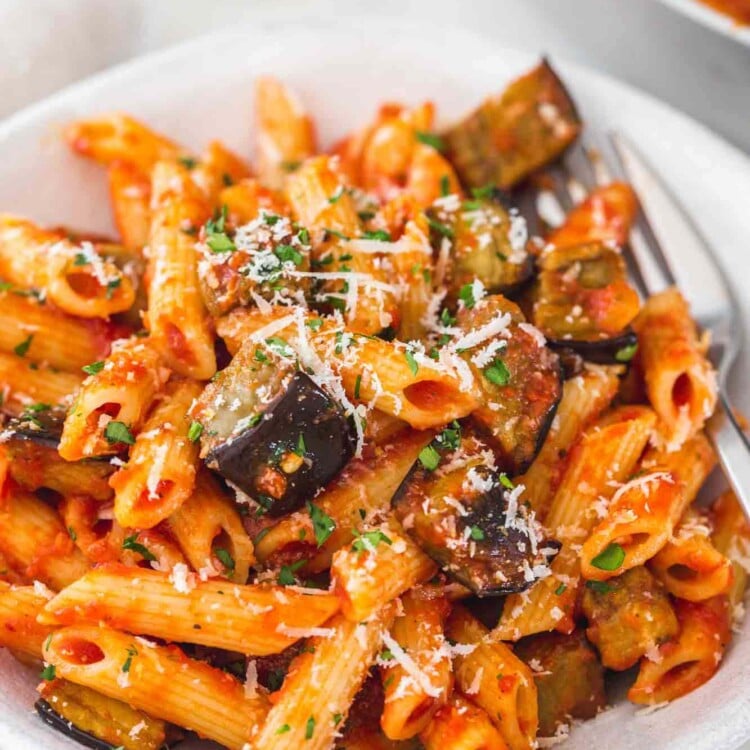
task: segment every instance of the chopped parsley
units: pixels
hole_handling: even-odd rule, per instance
[[[442,198],[450,194],[450,180],[449,175],[446,174],[441,177],[440,182],[440,190]]]
[[[598,555],[592,559],[591,564],[598,569],[608,571],[615,571],[621,567],[625,559],[626,555],[624,549],[618,543],[611,543]]]
[[[508,384],[510,379],[510,373],[507,367],[503,361],[499,359],[495,359],[493,363],[485,368],[483,371],[485,378],[495,385],[504,386]]]
[[[408,365],[412,375],[417,375],[419,368],[419,366],[413,354],[409,349],[404,352],[404,356]]]
[[[336,204],[344,193],[344,189],[343,185],[339,185],[333,194],[327,199],[329,204]]]
[[[495,186],[490,184],[483,187],[477,188],[471,188],[471,192],[472,196],[476,199],[486,199],[491,198],[495,190]]]
[[[320,508],[308,500],[306,504],[313,526],[316,543],[320,548],[330,536],[336,527],[336,522]]]
[[[55,665],[51,664],[47,664],[41,672],[40,674],[40,678],[46,681],[51,681],[55,679],[56,675],[56,669]]]
[[[193,443],[197,442],[201,435],[204,429],[203,425],[197,421],[192,421],[189,427],[188,434],[188,439]]]
[[[235,570],[235,561],[227,549],[218,547],[213,550],[215,556],[220,561],[231,577]]]
[[[499,475],[499,480],[502,486],[507,489],[511,490],[515,488],[514,484],[504,472]]]
[[[460,288],[459,293],[459,298],[468,310],[474,307],[477,301],[474,296],[474,287],[473,283],[467,283]]]
[[[285,244],[277,246],[273,253],[283,262],[291,262],[296,266],[302,265],[303,259],[303,255],[295,248],[291,245]]]
[[[77,541],[77,534],[75,530],[72,526],[68,526],[67,529],[68,534],[72,541],[75,542]]]
[[[82,253],[76,253],[74,259],[73,266],[82,266],[89,265],[90,261],[86,254]]]
[[[373,231],[364,231],[362,237],[365,239],[376,240],[386,242],[391,242],[391,235],[387,231],[383,230],[375,230]]]
[[[440,463],[440,455],[437,449],[431,444],[429,444],[419,452],[418,458],[423,467],[429,471],[434,471]]]
[[[608,593],[616,588],[606,581],[588,580],[586,583],[586,587],[599,594],[604,594]]]
[[[338,726],[340,722],[341,722],[343,718],[343,714],[337,712],[333,714],[332,718],[334,726]]]
[[[94,375],[100,372],[104,368],[105,362],[103,361],[97,361],[90,364],[83,366],[82,369],[86,374],[90,375]]]
[[[623,363],[631,361],[637,352],[638,346],[637,342],[623,347],[617,350],[614,356],[616,361]]]
[[[372,551],[382,542],[388,545],[392,545],[392,541],[382,530],[376,530],[362,533],[355,530],[356,538],[352,545],[352,549],[357,552]]]
[[[446,427],[433,441],[436,446],[441,450],[457,450],[460,444],[461,436],[461,425],[455,420],[450,427]]]
[[[320,329],[323,324],[323,320],[320,318],[313,318],[305,322],[306,324],[311,330],[316,331]]]
[[[445,148],[446,148],[445,143],[441,137],[436,134],[423,131],[416,131],[415,136],[419,142],[430,146],[439,152],[444,152]]]
[[[18,357],[24,357],[28,352],[34,337],[34,334],[29,334],[29,336],[20,343],[15,346],[13,350]]]
[[[178,158],[178,162],[187,169],[191,170],[197,166],[198,162],[195,158],[188,156],[183,156]]]
[[[282,724],[277,730],[275,734],[277,735],[281,735],[286,733],[290,731],[291,729],[289,724]]]
[[[470,539],[477,541],[481,541],[485,539],[485,534],[483,530],[479,527],[475,525],[470,526]]]
[[[127,657],[120,670],[124,673],[128,673],[132,665],[132,661],[133,657],[138,655],[137,650],[133,647],[128,647],[126,651]]]
[[[558,587],[555,589],[554,594],[558,596],[562,595],[565,591],[567,587],[565,583],[560,583]]]
[[[119,276],[111,279],[107,283],[105,296],[107,300],[111,300],[113,297],[115,292],[121,285],[122,280]]]
[[[120,421],[113,420],[107,423],[104,432],[104,436],[109,444],[122,443],[132,445],[136,442],[130,430],[126,424]]]
[[[236,246],[226,232],[227,205],[223,205],[221,211],[206,223],[205,227],[206,237],[206,243],[213,253],[232,252],[236,250]]]
[[[280,355],[280,356],[289,357],[293,356],[294,351],[288,342],[281,337],[273,336],[265,340],[266,345],[274,352]]]
[[[313,716],[310,716],[306,722],[305,731],[305,739],[308,740],[312,738],[314,733],[315,727],[315,720]]]
[[[454,238],[454,230],[450,227],[445,224],[438,221],[427,215],[426,217],[428,225],[434,230],[443,236],[450,238]]]
[[[324,232],[340,239],[347,241],[351,239],[346,235],[339,231],[331,228],[325,227]]]
[[[125,550],[129,550],[140,554],[144,560],[151,562],[157,559],[145,546],[137,541],[138,534],[136,533],[128,537],[127,536],[123,542],[122,547]]]
[[[360,396],[360,389],[361,385],[362,377],[361,373],[356,376],[354,391],[354,398],[359,400]]]
[[[298,561],[289,565],[282,565],[277,578],[278,583],[285,586],[294,585],[296,581],[295,574],[298,570],[306,564],[307,560],[298,560]]]

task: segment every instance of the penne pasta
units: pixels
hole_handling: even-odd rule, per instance
[[[148,242],[151,217],[150,211],[151,187],[149,176],[134,165],[127,162],[118,161],[111,164],[108,168],[109,197],[115,224],[122,244],[127,248],[140,252]]]
[[[112,627],[174,641],[200,644],[242,653],[261,655],[278,653],[319,627],[340,609],[336,597],[325,592],[289,588],[265,584],[247,585],[233,584],[223,580],[203,581],[185,566],[177,567],[169,574],[153,570],[112,564],[99,567],[78,579],[48,603],[40,619],[43,623],[60,625],[105,622]]]
[[[717,498],[712,505],[713,532],[712,541],[716,550],[731,560],[733,572],[732,584],[728,594],[733,613],[741,614],[745,590],[747,586],[750,551],[750,526],[736,497],[729,489]]]
[[[48,596],[44,586],[16,586],[0,581],[0,646],[7,648],[14,652],[19,652],[37,659],[41,659],[43,645],[53,628],[37,623],[37,616],[53,593]]]
[[[485,711],[455,692],[448,704],[440,708],[426,729],[420,736],[426,750],[508,750],[507,745]]]
[[[70,402],[82,380],[82,376],[53,369],[47,366],[41,366],[17,355],[0,352],[0,391],[3,395],[0,410],[15,415],[21,414],[25,408],[33,404],[66,405]]]

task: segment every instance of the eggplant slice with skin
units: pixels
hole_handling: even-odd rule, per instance
[[[35,710],[42,720],[49,726],[83,746],[97,750],[112,750],[113,745],[105,741],[98,738],[91,734],[80,729],[55,711],[46,700],[38,699],[34,705]]]
[[[321,488],[333,478],[353,455],[356,444],[356,433],[340,406],[331,398],[304,372],[298,371],[293,374],[286,387],[264,411],[259,421],[211,448],[207,456],[207,465],[258,502],[270,516],[277,517],[297,510]]]
[[[471,414],[471,419],[490,442],[498,457],[502,469],[512,475],[523,474],[540,450],[553,419],[562,393],[562,372],[558,356],[545,345],[543,336],[527,323],[519,307],[502,296],[493,294],[458,311],[457,326],[467,337],[504,317],[508,322],[498,334],[461,354],[471,369],[481,398],[481,405]]]
[[[456,451],[440,455],[443,447],[440,436],[425,449],[392,498],[392,509],[404,528],[428,555],[437,562],[446,574],[466,586],[477,596],[497,596],[524,591],[546,572],[548,563],[559,551],[559,543],[542,539],[541,529],[519,500],[523,486],[514,487],[505,475],[499,474],[492,464],[492,453],[483,442],[472,435],[463,435]]]
[[[506,189],[514,185],[533,172],[557,158],[579,135],[582,125],[573,101],[549,63],[544,59],[537,67],[515,80],[500,94],[489,98],[461,121],[441,135],[447,147],[447,155],[465,186],[477,188],[493,185]]]
[[[539,272],[531,296],[531,320],[544,334],[553,348],[567,347],[576,351],[586,360],[602,364],[625,363],[631,359],[637,346],[637,338],[629,326],[638,313],[640,306],[638,295],[628,282],[625,263],[619,251],[602,243],[589,243],[580,245],[545,250],[538,261]]]

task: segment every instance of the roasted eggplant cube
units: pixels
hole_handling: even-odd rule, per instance
[[[638,341],[636,333],[629,329],[624,332],[610,339],[592,341],[548,340],[548,345],[559,354],[564,364],[571,361],[568,353],[573,353],[583,360],[596,364],[628,364],[632,359],[637,349]],[[569,377],[566,372],[566,379]]]
[[[56,680],[42,685],[42,698],[36,702],[35,709],[44,722],[84,746],[100,750],[110,750],[114,747],[122,747],[128,750],[156,750],[164,746],[169,731],[164,721],[153,718],[121,701],[108,697],[89,688],[61,680]]]
[[[515,476],[525,471],[540,449],[551,424],[562,393],[562,372],[558,356],[546,346],[542,336],[527,324],[518,306],[499,295],[485,297],[471,308],[466,307],[459,311],[457,321],[459,328],[467,333],[480,330],[505,316],[508,322],[499,334],[465,350],[461,355],[472,370],[481,398],[481,405],[472,413],[472,419],[489,441],[499,458],[501,469]]]
[[[533,257],[526,250],[527,238],[525,220],[514,211],[509,212],[498,202],[486,200],[471,200],[460,203],[460,208],[454,213],[451,227],[453,232],[452,247],[453,266],[451,271],[450,288],[451,296],[455,298],[464,285],[478,278],[489,292],[511,293],[516,290],[530,278],[534,269]]]
[[[584,589],[582,600],[582,611],[588,622],[587,634],[589,639],[597,648],[604,666],[616,670],[628,669],[651,650],[678,635],[679,625],[668,596],[660,584],[645,567],[639,566],[605,582],[589,582]]]
[[[338,473],[353,454],[356,443],[356,433],[340,406],[305,373],[296,371],[284,392],[267,407],[258,423],[245,429],[212,448],[207,457],[208,465],[261,504],[271,516],[277,517],[297,510]]]
[[[479,457],[450,470],[452,454],[447,454],[442,462],[449,470],[426,468],[421,458],[402,483],[392,499],[393,510],[405,529],[427,554],[434,559],[449,576],[466,586],[478,596],[494,596],[523,591],[533,584],[538,574],[559,548],[556,542],[545,542],[539,537],[540,530],[519,505],[519,489],[507,490],[496,473],[484,465]]]
[[[586,359],[599,362],[625,362],[634,351],[634,334],[627,328],[638,313],[640,305],[638,295],[628,282],[624,260],[618,250],[600,243],[591,243],[572,247],[552,248],[544,252],[538,261],[539,272],[532,293],[532,321],[554,345],[573,348]]]
[[[581,124],[572,99],[548,62],[543,60],[540,65],[511,83],[502,94],[489,98],[476,110],[443,134],[448,157],[466,186],[479,188],[491,184],[503,188],[509,188],[534,171],[557,158],[577,137],[581,129]]]
[[[604,670],[592,648],[581,631],[576,631],[569,635],[557,633],[546,633],[523,639],[516,644],[514,652],[534,670],[538,699],[539,720],[538,735],[542,737],[553,737],[559,725],[569,723],[570,719],[591,719],[606,706]]]
[[[90,459],[69,462],[61,458],[58,452],[65,412],[43,409],[32,411],[27,410],[21,417],[9,421],[4,430],[5,438],[4,445],[9,457],[9,473],[12,479],[25,489],[32,491],[42,488],[50,489],[63,495],[80,493],[84,487],[87,494],[96,500],[107,500],[114,493],[107,480],[116,468],[106,459]]]

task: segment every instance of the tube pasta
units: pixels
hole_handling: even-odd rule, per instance
[[[562,548],[551,565],[552,575],[539,581],[527,593],[511,595],[506,599],[502,616],[492,636],[504,640],[516,640],[524,635],[555,629],[570,633],[574,625],[572,615],[580,574],[578,550],[596,522],[595,504],[602,496],[606,501],[613,495],[616,486],[630,476],[650,436],[656,417],[650,408],[637,406],[617,407],[588,428],[571,452],[563,479],[552,501],[546,521],[547,526],[562,543]],[[563,592],[556,594],[561,584],[566,584]]]
[[[679,600],[675,600],[675,611],[682,630],[676,640],[663,644],[651,659],[644,657],[641,661],[637,679],[628,692],[628,699],[637,704],[655,704],[676,699],[692,691],[707,681],[716,671],[731,637],[728,600],[722,596],[696,603]]]
[[[199,446],[188,438],[189,425],[188,410],[201,391],[201,385],[190,380],[172,379],[167,385],[164,395],[154,408],[136,438],[126,466],[116,472],[110,479],[110,485],[115,491],[115,516],[121,525],[144,529],[151,528],[174,512],[191,495],[194,488]]]
[[[180,374],[199,379],[208,379],[216,372],[216,366],[212,332],[199,287],[195,238],[185,232],[186,228],[198,229],[208,218],[209,208],[203,193],[193,182],[186,168],[171,162],[158,162],[152,174],[152,218],[149,236],[149,260],[148,325],[157,347],[170,367]]]
[[[100,369],[85,380],[65,420],[59,448],[60,456],[69,461],[116,453],[117,445],[107,440],[105,433],[106,426],[110,420],[118,420],[134,430],[138,430],[157,392],[169,376],[169,371],[162,365],[160,356],[149,339],[133,337],[115,346]]]
[[[658,439],[667,450],[674,450],[703,427],[704,422],[713,413],[718,395],[714,371],[705,354],[685,300],[675,287],[648,298],[634,325],[639,337],[639,354],[649,400],[659,417]]]
[[[235,184],[226,187],[220,192],[219,204],[227,207],[228,217],[237,227],[256,219],[261,209],[277,215],[288,215],[289,209],[282,193],[262,186],[257,179],[247,178],[239,181]]]
[[[122,244],[126,247],[140,252],[147,243],[151,218],[150,213],[151,183],[147,173],[142,172],[138,167],[130,163],[119,161],[111,164],[108,169],[108,179],[110,202],[114,219]]]
[[[464,654],[458,653],[454,659],[454,666],[456,683],[460,690],[485,710],[511,750],[529,750],[534,747],[538,724],[537,692],[532,672],[526,664],[516,657],[506,644],[491,641],[491,633],[461,606],[456,605],[445,628],[449,638],[461,645],[473,647]]]
[[[46,595],[38,591],[39,586],[16,586],[0,581],[0,646],[40,659],[44,642],[52,631],[50,627],[37,623],[37,616],[48,600]]]
[[[195,570],[206,570],[215,575],[221,571],[233,581],[244,583],[248,578],[250,566],[254,564],[253,545],[245,530],[240,517],[234,505],[222,490],[209,471],[199,471],[193,493],[168,519],[169,528]],[[216,556],[215,549],[227,550],[234,567],[229,570]]]
[[[0,278],[23,287],[28,286],[44,293],[47,299],[64,312],[86,318],[105,318],[114,313],[126,311],[135,301],[135,290],[129,277],[123,274],[114,264],[101,258],[90,242],[74,243],[57,233],[44,230],[24,219],[3,214],[0,218]]]
[[[204,581],[184,567],[173,571],[171,575],[159,571],[113,564],[99,567],[74,582],[49,602],[40,618],[42,622],[60,625],[103,621],[112,627],[174,641],[193,643],[249,654],[263,655],[280,652],[321,625],[340,608],[336,597],[327,593],[262,584],[254,585],[232,584],[222,580]]]
[[[263,726],[255,738],[253,747],[259,750],[298,750],[301,746],[308,750],[328,750],[339,727],[345,719],[354,696],[364,680],[395,614],[395,605],[385,604],[364,622],[356,623],[339,614],[327,624],[325,635],[314,637],[308,642],[309,648],[295,658]]]
[[[355,531],[362,525],[363,517],[371,517],[388,509],[391,498],[422,450],[432,439],[434,433],[411,431],[375,450],[373,454],[353,459],[331,483],[314,500],[314,504],[334,521],[335,527],[330,535],[320,547],[314,545],[314,530],[309,511],[300,511],[283,518],[256,542],[256,553],[261,562],[268,563],[283,556],[290,550],[302,550],[301,554],[309,560],[305,569],[316,573],[330,566],[332,554],[353,540]]]
[[[15,414],[21,413],[25,406],[34,403],[42,403],[54,405],[66,405],[73,397],[74,393],[82,381],[82,376],[60,371],[44,366],[40,366],[16,355],[0,352],[0,391],[3,395],[2,410]]]
[[[61,589],[82,576],[89,566],[84,556],[75,548],[72,540],[54,510],[34,495],[18,490],[12,490],[0,506],[0,548],[10,565],[29,581],[38,580],[56,590]]]
[[[224,146],[220,141],[214,140],[208,146],[201,158],[191,170],[192,179],[203,191],[212,206],[220,205],[220,195],[224,188],[246,178],[250,177],[250,170],[247,164],[237,155]]]
[[[717,551],[724,555],[732,561],[733,577],[732,585],[728,593],[730,604],[735,612],[741,606],[747,584],[750,555],[750,526],[736,497],[732,491],[728,490],[721,495],[712,505],[713,530],[712,539],[713,544]]]
[[[55,666],[57,675],[71,682],[92,688],[108,696],[125,702],[156,717],[177,724],[223,744],[232,750],[239,750],[249,745],[254,729],[262,722],[268,708],[267,700],[258,693],[247,697],[241,683],[231,676],[202,662],[187,658],[177,646],[158,646],[143,639],[105,627],[79,625],[58,629],[45,645],[43,654],[46,661]]]
[[[401,599],[403,611],[397,617],[391,629],[391,636],[409,659],[387,659],[389,665],[381,667],[385,701],[380,723],[385,735],[394,740],[410,739],[425,729],[438,709],[445,703],[453,682],[450,656],[445,647],[443,624],[448,608],[447,600],[440,598],[433,598],[428,590],[412,590]]]
[[[426,729],[419,735],[426,750],[508,750],[508,746],[486,712],[470,701],[456,693],[451,698],[448,704],[440,708]]]

